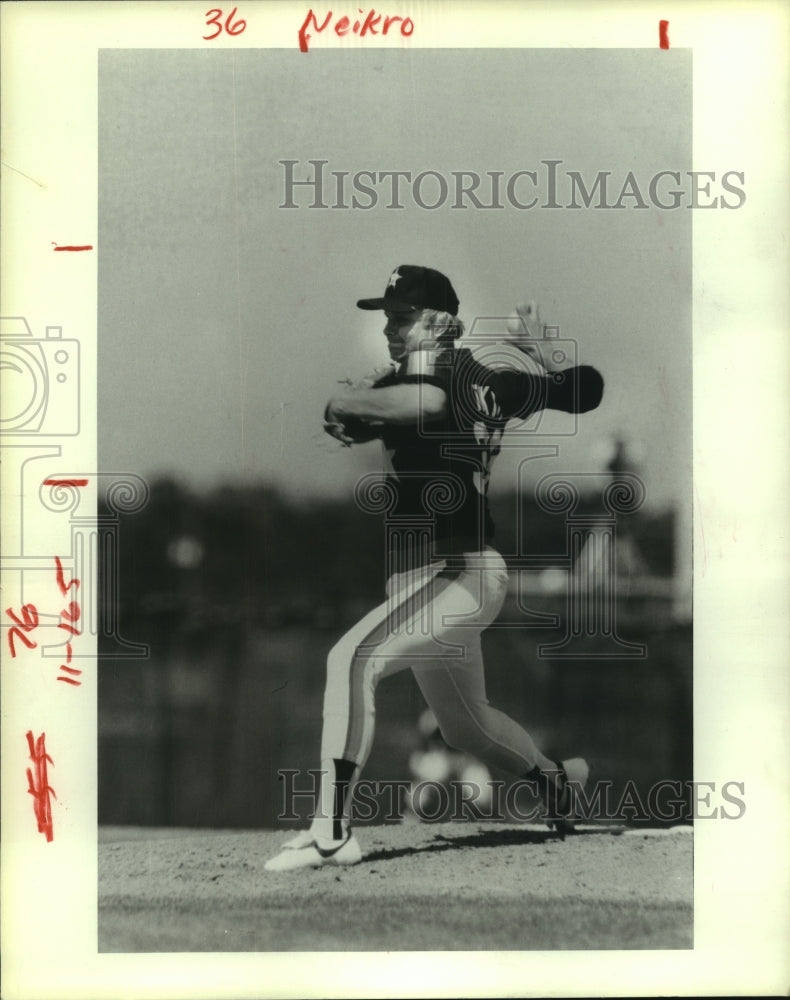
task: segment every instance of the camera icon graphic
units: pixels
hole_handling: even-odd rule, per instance
[[[559,326],[540,325],[540,336],[522,337],[520,325],[523,321],[517,316],[475,317],[461,344],[471,350],[477,360],[489,367],[514,368],[514,359],[521,358],[520,365],[527,371],[550,371],[575,366],[578,362],[578,345],[575,340],[561,337]],[[518,339],[522,345],[521,352],[512,345]]]
[[[505,316],[476,317],[461,343],[470,350],[476,361],[488,368],[517,370],[532,375],[543,375],[558,381],[563,379],[562,370],[574,367],[578,364],[578,343],[575,339],[562,337],[558,326],[540,325],[540,336],[520,337],[522,320],[517,316]],[[507,436],[512,440],[522,435],[531,436],[544,432],[546,410],[540,409],[527,417],[511,424]],[[574,436],[578,430],[576,414],[563,414],[561,421],[554,420],[550,432],[552,436]],[[516,339],[521,341],[522,349],[513,346]]]
[[[25,317],[0,317],[0,378],[2,382],[2,402],[0,406],[0,435],[75,436],[80,431],[80,354],[78,340],[62,338],[62,327],[48,325],[44,339],[34,337]]]
[[[476,363],[484,368],[515,371],[551,379],[560,385],[567,376],[562,371],[577,367],[579,354],[577,340],[561,337],[559,326],[540,325],[540,336],[520,336],[521,330],[513,325],[520,319],[511,316],[479,316],[474,319],[468,331],[457,344],[469,352]],[[531,411],[527,401],[527,416],[515,418],[508,427],[507,439],[512,442],[523,436],[530,437],[544,433],[554,437],[574,436],[578,431],[578,414],[574,412],[552,413],[551,420],[546,418],[547,411],[541,407]],[[471,425],[475,424],[481,411],[485,412],[489,401],[485,385],[475,385],[475,369],[472,365],[459,384],[454,401],[457,415]],[[419,426],[421,435],[426,438],[441,436],[444,442],[456,437],[462,442],[466,433],[463,429],[449,436],[445,427],[434,429],[430,423]],[[438,372],[443,364],[453,365],[452,359],[443,360],[440,354],[434,364],[434,371]],[[418,359],[415,369],[427,363]]]

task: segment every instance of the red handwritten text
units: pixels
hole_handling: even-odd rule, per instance
[[[670,46],[668,34],[669,20],[659,20],[659,44],[661,49],[669,49]]]
[[[39,624],[38,612],[35,606],[31,604],[27,604],[22,607],[19,617],[11,608],[6,609],[6,613],[15,624],[8,632],[8,642],[12,658],[17,656],[15,644],[16,640],[20,641],[29,649],[35,648],[37,644],[35,640],[31,639],[27,633],[32,632]]]
[[[56,244],[54,246],[54,252],[63,251],[89,251],[93,249],[93,245],[68,245],[60,246]]]
[[[29,758],[34,766],[26,769],[28,784],[28,791],[33,797],[35,814],[38,826],[38,831],[45,834],[47,842],[51,842],[54,838],[50,796],[55,794],[48,781],[47,764],[55,764],[46,750],[44,732],[35,741],[31,730],[26,735],[29,751]]]
[[[349,33],[357,34],[361,37],[380,34],[385,37],[393,25],[397,24],[402,37],[410,37],[414,30],[414,24],[411,18],[396,16],[384,16],[371,9],[363,21],[355,20],[352,25],[350,19],[346,16],[342,16],[334,22],[333,30],[337,36],[342,37]],[[333,16],[332,10],[327,13],[322,23],[319,23],[312,9],[310,9],[298,33],[300,51],[304,53],[308,52],[308,43],[313,36],[307,32],[311,28],[318,33],[323,32],[329,26]]]
[[[56,556],[55,558],[57,583],[62,595],[65,596],[72,587],[79,588],[80,582],[78,579],[71,579],[67,584],[65,581],[65,576],[61,560]]]
[[[231,36],[235,36],[243,32],[246,27],[246,21],[240,19],[234,22],[233,19],[237,12],[237,8],[235,6],[222,24],[221,19],[224,12],[220,9],[213,9],[206,12],[207,24],[215,27],[216,31],[212,34],[202,36],[204,40],[212,40],[216,38],[224,31]]]
[[[70,487],[74,488],[87,486],[89,480],[85,479],[47,479],[43,481],[45,486]]]
[[[78,601],[70,601],[65,609],[60,612],[61,621],[57,627],[63,629],[70,636],[81,634],[75,623],[79,621],[81,616],[81,609]],[[66,645],[66,662],[60,665],[60,670],[64,672],[64,676],[58,676],[57,680],[73,686],[80,686],[81,682],[75,679],[83,672],[75,667],[70,666],[73,654],[71,640]],[[62,595],[66,596],[73,587],[75,591],[80,587],[80,580],[73,578],[66,582],[64,571],[60,557],[55,557],[57,583]]]
[[[12,658],[17,657],[17,643],[21,642],[27,649],[34,649],[38,644],[29,634],[39,626],[39,612],[33,604],[28,603],[23,606],[18,614],[11,608],[7,608],[5,612],[14,624],[8,631],[8,644]],[[70,637],[82,634],[76,624],[81,619],[81,608],[78,601],[72,599],[65,608],[61,610],[58,628],[66,632]],[[55,556],[55,564],[57,585],[62,595],[67,596],[70,590],[76,591],[80,586],[80,580],[75,578],[66,581],[64,570],[60,558]],[[67,674],[56,679],[77,687],[82,683],[74,678],[83,672],[70,666],[73,654],[70,638],[66,648],[66,663],[59,668]]]

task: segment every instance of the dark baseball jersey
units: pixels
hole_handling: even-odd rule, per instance
[[[463,552],[479,551],[495,539],[487,495],[492,463],[498,453],[506,425],[510,419],[524,419],[545,407],[579,413],[599,405],[604,383],[598,371],[586,365],[547,375],[484,366],[465,348],[453,348],[432,357],[423,352],[408,357],[398,372],[378,384],[382,387],[404,383],[434,385],[446,392],[448,406],[442,419],[421,422],[418,426],[386,427],[382,435],[387,467],[387,482],[393,498],[387,514],[386,527],[391,573],[411,568],[433,559],[439,559]]]

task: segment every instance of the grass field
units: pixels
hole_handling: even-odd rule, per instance
[[[365,855],[359,866],[284,874],[265,873],[263,864],[290,834],[271,831],[219,831],[104,827],[99,838],[99,952],[391,951],[494,950],[681,949],[693,946],[693,842],[690,828],[638,831],[607,827],[582,827],[563,842],[545,827],[462,823],[414,824],[362,828],[358,835]]]

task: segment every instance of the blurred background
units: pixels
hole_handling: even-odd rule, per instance
[[[383,524],[353,505],[354,483],[382,465],[376,445],[334,450],[320,430],[324,405],[339,380],[360,375],[387,359],[380,316],[355,309],[356,299],[381,294],[392,269],[403,262],[433,266],[451,276],[465,324],[504,323],[517,301],[535,298],[575,361],[597,365],[607,380],[603,405],[569,427],[564,414],[549,414],[529,440],[507,435],[490,485],[500,548],[513,569],[511,592],[497,627],[485,634],[490,698],[524,724],[551,754],[592,756],[601,778],[640,784],[691,777],[691,213],[626,202],[620,210],[503,210],[387,208],[386,185],[372,210],[311,209],[308,188],[297,209],[284,209],[282,160],[297,161],[296,177],[309,176],[309,159],[326,159],[328,171],[457,171],[545,174],[544,160],[559,161],[565,200],[568,170],[578,171],[589,190],[603,171],[616,195],[630,170],[643,190],[661,170],[683,175],[691,166],[691,65],[690,50],[326,49],[305,54],[288,50],[102,50],[99,60],[98,452],[101,474],[136,474],[149,484],[148,501],[132,514],[105,508],[105,623],[99,678],[100,822],[205,826],[271,826],[281,808],[277,770],[317,768],[325,655],[335,640],[383,595]],[[367,778],[406,778],[424,706],[409,672],[379,686],[379,724]],[[616,642],[597,628],[573,641],[581,658],[547,654],[570,630],[568,587],[582,587],[613,529]],[[546,510],[535,492],[543,476],[576,475],[581,500],[573,513]],[[644,502],[609,517],[600,502],[605,483],[629,472],[644,485]],[[130,642],[148,646],[148,656],[128,656]]]

